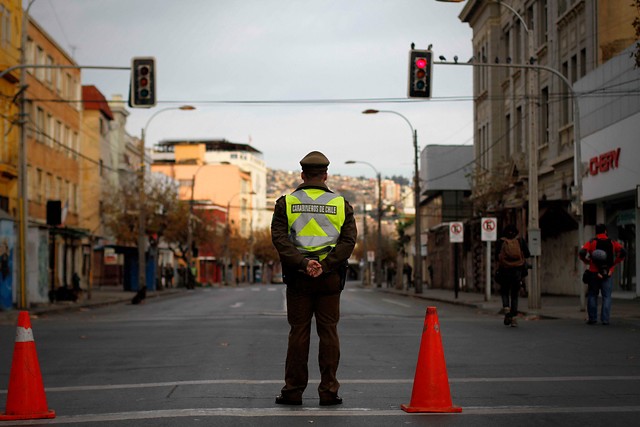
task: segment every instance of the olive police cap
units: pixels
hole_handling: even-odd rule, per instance
[[[326,171],[330,162],[325,155],[318,151],[312,151],[300,160],[300,164],[303,170],[322,170]]]

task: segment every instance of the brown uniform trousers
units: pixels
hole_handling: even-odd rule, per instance
[[[285,372],[285,385],[282,389],[282,395],[293,400],[300,400],[308,382],[308,361],[312,318],[315,314],[317,332],[319,339],[319,353],[318,357],[321,379],[318,391],[321,400],[330,399],[336,396],[340,385],[336,377],[340,356],[340,346],[337,326],[340,315],[340,296],[341,292],[340,275],[336,272],[330,272],[315,278],[301,274],[297,274],[295,283],[287,285],[287,316],[290,327]]]

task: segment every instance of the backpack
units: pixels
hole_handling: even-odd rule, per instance
[[[594,238],[597,247],[593,250],[603,250],[607,255],[606,261],[602,262],[603,263],[594,262],[598,269],[604,272],[613,266],[615,253],[614,252],[613,243],[610,238],[604,239],[600,239]]]
[[[499,265],[506,268],[521,267],[524,265],[524,256],[520,244],[519,240],[516,238],[512,239],[502,238],[502,246],[498,258]]]

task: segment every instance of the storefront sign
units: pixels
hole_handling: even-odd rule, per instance
[[[619,161],[621,149],[617,147],[617,149],[592,157],[589,162],[589,173],[592,177],[600,173],[604,173],[609,171],[609,170],[618,168]]]

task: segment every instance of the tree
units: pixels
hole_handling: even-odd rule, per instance
[[[272,242],[270,229],[266,228],[265,229],[254,231],[253,237],[254,239],[254,257],[263,264],[275,263],[279,261],[278,254]]]
[[[151,251],[157,251],[159,244],[164,243],[177,257],[186,261],[188,236],[188,221],[191,216],[189,203],[179,200],[179,187],[175,181],[163,174],[151,174],[145,181],[145,206],[140,206],[139,190],[137,176],[133,175],[123,181],[119,187],[106,194],[104,203],[105,225],[110,231],[118,244],[128,246],[137,246],[140,208],[144,211],[146,221],[144,233],[149,239]],[[215,240],[216,234],[216,222],[194,208],[192,224],[192,233],[193,241],[197,246],[207,244]]]

